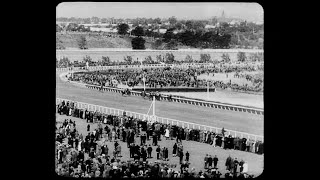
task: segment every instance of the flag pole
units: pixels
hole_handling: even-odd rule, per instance
[[[207,83],[207,100],[209,100],[209,80]]]
[[[155,118],[155,96],[153,96],[153,115]]]
[[[144,88],[144,92],[145,90],[145,76],[143,75]]]

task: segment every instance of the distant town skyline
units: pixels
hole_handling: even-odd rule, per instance
[[[174,16],[178,19],[207,19],[215,16],[219,18],[224,10],[225,17],[232,18],[240,18],[244,20],[258,22],[263,22],[263,7],[257,3],[183,3],[156,3],[134,2],[63,2],[58,5],[56,9],[56,17],[65,17],[69,18],[73,17],[78,18],[92,18],[90,17],[109,18],[113,17],[116,18],[149,18],[168,18]]]

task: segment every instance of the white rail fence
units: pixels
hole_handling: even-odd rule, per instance
[[[197,124],[178,120],[169,118],[159,117],[157,116],[154,118],[150,115],[135,112],[119,109],[101,106],[87,103],[81,102],[65,99],[60,98],[56,98],[56,103],[58,104],[63,101],[68,102],[74,102],[76,107],[79,109],[86,109],[90,111],[96,111],[102,113],[114,115],[122,115],[124,111],[125,113],[126,111],[126,115],[130,116],[144,120],[160,122],[161,123],[175,125],[183,127],[186,127],[190,129],[196,129],[209,131],[217,133],[221,132],[222,128],[215,127]],[[227,135],[231,135],[234,137],[238,137],[243,138],[252,139],[256,141],[261,140],[259,141],[264,141],[264,137],[262,136],[247,133],[225,129]]]
[[[166,67],[171,67],[184,68],[188,68],[189,66],[194,67],[203,67],[207,68],[208,67],[212,67],[216,65],[213,63],[183,63],[181,64],[153,64],[135,65],[124,65],[106,66],[89,66],[88,70],[91,71],[104,70],[111,69],[115,69],[134,68],[149,68]],[[82,67],[76,67],[70,68],[70,67],[68,68],[56,68],[56,71],[61,72],[67,71],[70,70],[76,71],[77,70],[83,70],[86,68]],[[237,63],[234,63],[230,65],[237,65]],[[240,66],[244,64],[239,64]],[[254,64],[256,63],[252,63],[250,64]]]
[[[204,101],[186,98],[182,97],[172,96],[171,99],[172,102],[182,103],[195,105],[200,106],[215,108],[226,110],[230,110],[234,111],[245,112],[260,115],[264,115],[264,110],[259,108],[249,107],[245,106],[235,105],[223,103],[208,101]],[[103,87],[102,91],[106,91],[119,93],[123,92],[121,88]],[[91,85],[86,84],[85,86],[90,89],[94,89],[98,90],[102,87],[101,86]],[[142,96],[142,92],[132,90],[131,92],[130,90],[131,95],[136,96]],[[168,95],[161,94],[160,100],[169,101],[169,95]],[[149,96],[149,93],[145,93],[148,94]]]
[[[179,65],[171,64],[154,64],[136,65],[125,65],[107,66],[89,66],[89,71],[105,70],[110,69],[116,69],[133,68],[148,68],[167,67],[171,67],[188,68],[189,66],[196,67],[201,67],[199,66],[207,67],[211,67],[215,65],[212,63],[184,63]],[[78,70],[85,69],[84,67],[74,67],[73,69],[69,68],[56,68],[56,71],[62,72],[70,70],[74,70],[74,71]]]

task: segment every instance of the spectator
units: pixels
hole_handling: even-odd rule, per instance
[[[161,150],[159,144],[156,150],[157,154],[157,160],[161,159],[160,158],[159,155],[160,157],[160,152]]]
[[[180,154],[179,158],[180,156],[180,164],[182,164],[184,153],[183,155],[183,151],[182,151],[178,154]]]
[[[169,138],[169,129],[167,127],[165,130],[165,135],[167,141]]]
[[[227,170],[231,170],[231,165],[232,157],[231,159],[230,154],[226,160],[226,161],[225,165]]]
[[[235,176],[237,173],[237,168],[239,163],[237,159],[238,158],[235,158],[234,163],[234,172],[233,172]]]
[[[150,144],[149,145],[148,149],[147,147],[148,154],[148,158],[153,158],[151,156],[152,152],[152,148]]]
[[[122,157],[121,152],[121,146],[119,144],[117,147],[117,157]]]
[[[211,155],[209,155],[207,162],[208,160],[208,165],[211,169],[212,165],[213,159]]]
[[[240,173],[244,172],[243,171],[243,167],[244,161],[242,159],[239,164],[240,169]]]
[[[188,151],[186,153],[186,161],[189,162],[189,157],[190,155]]]
[[[208,159],[209,157],[207,153],[204,159],[204,168],[207,169],[208,167]]]
[[[213,159],[214,167],[215,168],[217,168],[218,159],[216,155],[215,155]]]
[[[173,157],[176,157],[177,147],[177,143],[175,143],[173,147]]]

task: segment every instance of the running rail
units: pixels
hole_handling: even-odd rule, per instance
[[[207,67],[211,67],[216,65],[212,63],[183,63],[181,64],[153,64],[135,65],[124,65],[106,66],[89,66],[88,71],[106,70],[109,69],[115,69],[134,68],[149,68],[166,67],[171,67],[184,68],[188,68],[189,66],[196,67],[202,67],[200,66]],[[70,68],[56,68],[56,71],[61,72],[72,70],[76,71],[77,70],[83,70],[86,68],[84,67],[76,67],[72,68],[68,67]],[[236,65],[235,63],[234,65]]]
[[[59,98],[56,98],[56,104],[58,104],[63,101],[67,102],[67,101],[75,103],[75,107],[79,109],[86,109],[90,111],[96,111],[102,113],[116,115],[123,115],[123,112],[126,112],[127,115],[130,116],[144,120],[153,121],[174,125],[180,126],[184,128],[185,127],[189,129],[196,129],[214,132],[217,133],[221,132],[222,128],[215,127],[197,124],[178,120],[169,118],[160,117],[156,116],[155,118],[151,115],[144,114],[125,110],[120,109],[101,106],[72,100]],[[226,131],[226,135],[236,137],[251,139],[255,141],[264,141],[264,136],[261,136],[242,132],[225,129]]]
[[[201,100],[197,100],[190,98],[173,96],[171,98],[172,102],[183,103],[201,106],[207,107],[216,108],[227,110],[232,110],[234,111],[245,112],[260,115],[264,115],[264,110],[261,108],[252,107],[248,106],[236,105],[225,103],[210,101]],[[104,91],[120,93],[122,92],[122,88],[104,87],[101,89]],[[86,87],[90,89],[100,90],[101,86],[85,84],[85,88]],[[142,92],[138,91],[131,90],[130,93],[135,96],[142,96]],[[164,100],[169,101],[169,95],[167,95],[161,94],[160,100]],[[145,93],[148,94],[150,93]]]

